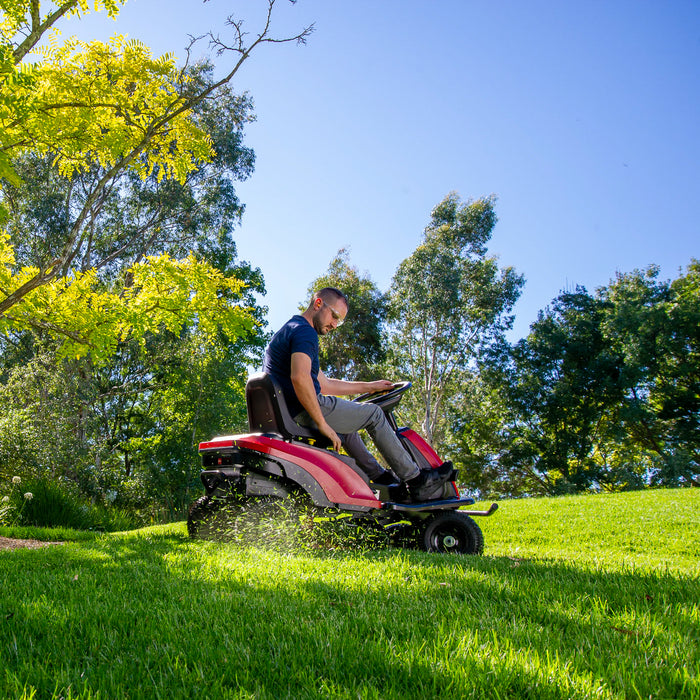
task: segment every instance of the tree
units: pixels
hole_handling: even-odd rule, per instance
[[[55,36],[43,51],[42,60],[29,67],[24,60],[46,34],[66,15],[88,10],[88,0],[64,0],[42,17],[38,0],[9,0],[4,3],[0,35],[2,70],[0,77],[0,147],[2,172],[16,185],[19,179],[6,166],[23,152],[50,156],[59,174],[68,178],[81,173],[84,190],[75,207],[66,209],[65,235],[53,258],[35,266],[18,267],[8,238],[0,238],[0,262],[3,266],[0,293],[0,321],[6,327],[37,325],[64,338],[67,353],[95,340],[94,326],[100,322],[102,342],[92,346],[94,352],[109,351],[120,338],[148,327],[149,319],[143,312],[154,308],[153,292],[163,295],[173,290],[186,305],[198,296],[200,280],[204,285],[200,299],[226,299],[225,289],[236,281],[219,278],[193,259],[174,261],[164,257],[143,260],[134,274],[140,275],[143,286],[133,286],[131,273],[123,276],[120,290],[110,290],[111,299],[96,287],[90,269],[70,274],[73,263],[90,245],[93,223],[125,173],[184,181],[187,175],[214,156],[210,137],[192,113],[197,106],[217,96],[258,46],[269,42],[305,41],[312,27],[284,40],[270,35],[272,11],[276,0],[269,0],[264,28],[248,43],[240,21],[229,18],[233,39],[210,38],[218,51],[236,57],[222,79],[203,82],[185,66],[178,70],[171,55],[154,60],[145,46],[116,37],[106,44],[73,40],[60,44]],[[206,318],[207,308],[174,311],[173,303],[156,318],[174,331],[195,315]],[[95,0],[94,8],[117,13],[117,2]],[[138,320],[126,307],[141,313]],[[183,282],[194,285],[185,291]],[[107,315],[102,325],[102,309]]]
[[[368,381],[379,376],[378,365],[384,360],[385,354],[382,335],[382,330],[387,311],[386,297],[369,277],[361,275],[356,267],[350,265],[348,249],[340,249],[330,264],[326,274],[316,279],[309,288],[309,298],[316,291],[326,286],[336,287],[344,292],[349,299],[350,307],[346,322],[333,333],[320,338],[320,362],[322,371],[332,377],[340,379]]]
[[[233,97],[195,108],[196,118],[209,121],[216,158],[188,175],[184,182],[126,174],[92,223],[90,244],[72,263],[78,273],[88,268],[104,287],[151,253],[177,255],[192,250],[215,271],[242,284],[228,290],[228,305],[245,310],[251,324],[228,337],[223,326],[202,333],[200,318],[189,319],[177,334],[161,328],[142,333],[139,338],[123,339],[108,353],[88,353],[80,358],[60,359],[60,347],[42,328],[35,325],[22,332],[16,326],[1,341],[0,413],[0,469],[64,478],[93,499],[106,499],[131,508],[167,508],[170,515],[183,510],[198,482],[197,442],[218,432],[241,431],[245,418],[244,384],[247,364],[256,362],[263,340],[263,315],[255,296],[265,291],[260,271],[237,261],[233,233],[242,211],[233,183],[251,173],[254,154],[240,143],[247,101]],[[83,176],[61,177],[44,158],[26,157],[18,161],[24,184],[11,190],[8,230],[12,232],[14,247],[26,265],[40,263],[65,232],[61,215],[70,199],[80,197]]]
[[[527,337],[511,347],[502,348],[498,363],[491,363],[491,378],[500,371],[501,389],[509,415],[505,441],[498,460],[526,492],[551,494],[583,490],[593,486],[619,483],[620,474],[595,456],[606,441],[609,425],[605,418],[617,405],[622,395],[621,381],[622,361],[603,334],[604,304],[579,286],[575,292],[563,292],[538,317]]]
[[[446,423],[447,403],[459,400],[461,387],[481,353],[513,323],[509,313],[518,297],[525,280],[510,267],[499,269],[496,258],[487,256],[487,245],[496,222],[493,197],[462,203],[457,194],[451,193],[433,211],[421,244],[399,267],[393,279],[390,292],[391,362],[399,374],[411,379],[416,387],[411,396],[410,412],[420,424],[427,439],[437,447],[443,442]]]
[[[522,481],[519,474],[507,469],[501,459],[508,446],[507,431],[509,409],[500,385],[487,379],[483,360],[478,371],[464,374],[458,392],[448,404],[447,419],[449,428],[445,438],[446,452],[459,470],[459,482],[474,494],[484,498],[498,496],[513,496],[522,494]]]
[[[656,266],[626,274],[618,274],[614,282],[600,292],[609,309],[605,321],[605,331],[612,344],[624,359],[625,393],[618,416],[627,433],[642,450],[654,455],[654,465],[650,472],[651,482],[667,485],[700,484],[700,329],[700,262],[693,260],[684,274],[672,282],[658,282],[659,270]]]
[[[269,33],[274,0],[270,0],[262,32],[252,37],[231,17],[232,40],[209,36],[218,53],[237,57],[224,79],[215,80],[210,66],[185,64],[177,69],[171,56],[154,59],[143,45],[116,38],[107,44],[52,40],[37,64],[29,65],[22,59],[66,12],[88,10],[88,1],[58,3],[42,18],[38,0],[3,2],[2,30],[3,66],[0,72],[0,165],[8,236],[0,237],[0,330],[3,334],[0,443],[2,461],[23,459],[26,469],[44,469],[71,479],[96,498],[115,486],[117,500],[145,494],[165,494],[174,508],[185,501],[197,464],[192,441],[241,424],[242,376],[261,345],[262,316],[253,295],[264,291],[260,272],[236,262],[232,230],[242,210],[232,183],[251,172],[254,154],[241,143],[242,126],[251,119],[249,97],[233,95],[227,84],[257,46],[278,40]],[[311,27],[290,40],[304,41]],[[107,1],[115,13],[119,4]]]
[[[465,449],[467,466],[478,456],[493,477],[496,491],[513,494],[637,488],[652,485],[680,486],[700,484],[700,417],[700,265],[694,260],[684,274],[672,282],[658,280],[659,267],[617,275],[615,280],[592,295],[581,288],[560,294],[538,317],[526,338],[511,346],[504,342],[493,348],[483,364],[480,377],[501,399],[500,424],[481,443],[464,427],[465,447],[477,447],[476,456]]]
[[[60,360],[50,348],[36,348],[32,357],[23,365],[15,365],[0,388],[0,472],[64,479],[95,500],[106,500],[120,507],[167,509],[169,515],[181,514],[198,486],[199,461],[196,448],[198,442],[218,433],[241,432],[246,423],[244,389],[247,363],[255,362],[262,343],[262,334],[240,336],[232,343],[222,337],[215,344],[194,330],[175,338],[166,333],[146,336],[143,343],[121,343],[108,365],[96,366],[88,358]]]
[[[88,278],[93,286],[68,286],[68,293],[56,283],[33,293],[38,300],[47,298],[47,291],[59,287],[63,303],[69,303],[78,290],[84,306],[97,307],[98,313],[70,313],[71,323],[56,324],[57,309],[47,307],[39,317],[28,300],[7,312],[0,322],[7,329],[29,328],[70,334],[67,350],[75,355],[100,352],[105,359],[118,341],[137,329],[128,318],[130,312],[139,313],[139,305],[128,304],[135,292],[139,293],[141,309],[149,287],[134,284],[140,277],[161,267],[161,280],[155,291],[172,290],[166,313],[148,315],[140,329],[156,332],[161,322],[175,332],[194,317],[196,305],[198,323],[204,328],[224,324],[230,337],[237,331],[232,316],[245,317],[244,307],[231,308],[225,286],[240,288],[240,283],[224,265],[218,265],[221,250],[236,250],[231,235],[242,211],[233,182],[246,177],[252,171],[253,153],[241,144],[242,127],[249,119],[250,99],[238,98],[223,87],[215,104],[202,103],[193,110],[193,118],[210,129],[215,153],[212,163],[204,163],[181,182],[159,178],[155,173],[143,179],[127,172],[116,182],[91,220],[85,243],[72,259],[68,275],[81,280]],[[81,207],[91,182],[91,174],[60,175],[45,158],[27,156],[17,161],[25,182],[21,187],[7,187],[10,218],[8,224],[12,245],[27,270],[41,268],[63,247],[70,228],[68,212]],[[189,289],[184,289],[179,301],[174,290],[182,288],[182,279],[167,279],[167,273],[175,264],[191,273]],[[209,80],[210,66],[200,66],[193,72],[202,85]],[[96,306],[107,290],[110,298],[124,304]],[[163,306],[162,299],[152,298],[153,309]],[[197,304],[197,298],[216,299],[210,304]],[[202,271],[213,263],[216,267],[202,275]],[[175,263],[171,256],[188,256]],[[196,257],[188,257],[189,251],[196,251]]]
[[[254,161],[253,151],[243,145],[243,128],[252,118],[250,97],[234,95],[227,87],[220,89],[217,100],[204,102],[193,109],[192,116],[208,133],[214,153],[212,160],[201,164],[181,181],[160,177],[155,173],[143,178],[132,172],[125,172],[103,198],[102,205],[91,219],[85,242],[70,262],[70,272],[81,272],[95,268],[101,281],[109,281],[131,265],[142,261],[148,255],[166,254],[179,259],[194,250],[200,260],[214,245],[232,245],[231,234],[244,209],[236,194],[234,183],[245,179],[252,173]],[[81,208],[92,185],[92,173],[75,173],[70,178],[59,174],[50,157],[28,154],[14,161],[24,184],[18,187],[6,186],[5,193],[9,211],[7,227],[18,265],[43,267],[59,255],[69,234],[71,222],[70,213]],[[211,65],[201,64],[190,71],[201,84],[213,82]],[[225,243],[220,240],[223,235],[229,239]]]

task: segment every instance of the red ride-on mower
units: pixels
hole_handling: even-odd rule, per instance
[[[188,526],[190,537],[234,539],[246,532],[251,518],[259,524],[284,514],[300,512],[299,505],[303,504],[305,516],[293,516],[297,523],[338,521],[342,524],[360,525],[382,533],[393,543],[407,547],[418,547],[430,552],[480,554],[483,550],[483,534],[472,516],[490,516],[498,507],[494,502],[487,511],[462,509],[474,503],[473,499],[460,496],[454,481],[441,484],[428,501],[412,502],[405,485],[385,486],[371,482],[351,458],[329,449],[330,442],[318,432],[295,423],[289,413],[281,390],[268,374],[258,374],[247,380],[246,395],[250,434],[217,437],[199,445],[203,466],[201,478],[207,493],[190,507]],[[392,412],[412,383],[403,381],[386,392],[360,396],[355,401],[368,401],[379,405],[405,447],[423,470],[437,468],[443,462],[425,440],[412,430],[398,427]]]

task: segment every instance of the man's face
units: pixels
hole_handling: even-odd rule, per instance
[[[329,304],[318,297],[316,301],[316,307],[313,319],[313,326],[319,335],[325,335],[336,328],[343,323],[349,309],[342,299],[337,300],[334,304]]]

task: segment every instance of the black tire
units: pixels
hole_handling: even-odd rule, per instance
[[[431,552],[479,555],[483,553],[484,541],[481,529],[470,516],[457,512],[441,513],[427,520],[422,531],[420,538],[421,547],[426,551]]]
[[[193,503],[189,510],[187,524],[189,536],[193,538],[211,539],[215,540],[228,539],[235,526],[237,515],[235,506],[224,499],[213,499],[208,496],[203,496]]]

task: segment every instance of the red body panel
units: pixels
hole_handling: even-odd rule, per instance
[[[403,428],[399,430],[400,435],[412,443],[426,459],[430,467],[435,468],[441,465],[443,461],[424,438],[414,431],[408,428]]]
[[[340,504],[362,506],[381,509],[382,505],[363,478],[330,451],[317,449],[300,442],[289,442],[256,434],[219,437],[207,442],[200,443],[199,451],[231,448],[236,447],[248,449],[268,455],[273,458],[285,459],[295,463],[309,473],[320,485],[330,502]]]
[[[409,441],[421,454],[425,459],[431,468],[437,468],[444,462],[440,457],[425,439],[419,434],[408,428],[401,428],[398,432],[401,437]],[[454,498],[460,498],[459,491],[456,483],[452,480],[451,484],[454,491]]]

